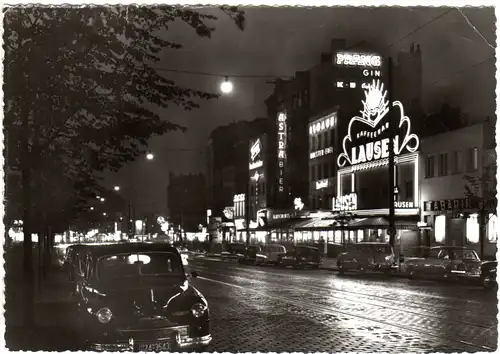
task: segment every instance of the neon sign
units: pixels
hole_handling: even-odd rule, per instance
[[[256,159],[260,154],[262,149],[262,145],[260,137],[251,145],[250,149],[250,153],[251,161],[249,165],[249,170],[251,170],[259,168],[263,166],[263,161],[261,160],[256,160]]]
[[[328,116],[312,123],[309,127],[309,133],[310,135],[314,135],[319,133],[325,130],[332,129],[335,127],[337,118],[337,112],[336,112],[329,115]]]
[[[319,190],[325,188],[329,186],[329,180],[327,179],[323,180],[316,181],[316,190]]]
[[[294,199],[294,210],[298,210],[299,211],[303,209],[304,205],[304,203],[303,203],[301,198],[299,197]]]
[[[277,119],[278,127],[277,131],[278,137],[277,147],[278,169],[279,174],[278,175],[278,192],[284,192],[284,174],[286,155],[286,121],[287,117],[286,113],[279,113]]]
[[[366,100],[362,101],[364,109],[360,111],[361,117],[356,116],[352,118],[348,125],[348,134],[344,137],[342,146],[344,151],[337,157],[337,163],[340,168],[344,167],[348,163],[352,165],[385,158],[389,156],[389,138],[381,138],[381,135],[387,131],[389,127],[389,121],[385,119],[389,110],[389,102],[386,98],[387,92],[384,88],[380,80],[374,80],[365,91]],[[397,127],[401,129],[400,135],[394,136],[394,149],[395,155],[401,154],[405,149],[409,152],[416,152],[419,146],[419,137],[415,134],[410,134],[411,124],[409,117],[405,116],[403,106],[400,101],[394,101],[392,105],[400,108],[400,119]],[[360,132],[353,134],[352,130],[353,126],[357,121],[356,128]],[[354,143],[352,147],[348,148],[351,143]]]
[[[310,153],[310,158],[311,160],[316,158],[319,157],[333,153],[334,151],[333,147],[330,147],[323,149]]]
[[[366,54],[352,53],[340,52],[342,53],[337,53],[335,61],[337,65],[349,66],[368,67],[381,67],[382,63],[382,59],[380,55]]]
[[[395,208],[401,208],[399,209],[406,208],[414,208],[414,203],[410,201],[395,201],[394,204]]]
[[[335,211],[345,211],[356,210],[357,208],[357,194],[355,193],[350,193],[350,194],[342,196],[335,198],[335,196],[332,200],[332,210]]]
[[[234,195],[233,200],[233,202],[241,202],[245,201],[245,194],[236,194],[238,195]]]

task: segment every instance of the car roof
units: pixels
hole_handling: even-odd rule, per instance
[[[104,245],[94,246],[89,247],[90,252],[94,255],[98,257],[103,256],[110,254],[124,253],[133,252],[147,252],[156,251],[171,252],[177,254],[179,254],[178,250],[174,247],[168,244],[164,243],[152,243],[139,242],[135,243],[121,243]]]
[[[299,248],[305,248],[318,250],[318,249],[317,247],[309,246],[298,245],[294,247]]]
[[[353,245],[373,245],[378,246],[383,245],[387,245],[387,246],[391,244],[384,242],[359,242]]]
[[[473,250],[470,248],[468,248],[460,246],[434,246],[430,248],[433,249],[452,249],[469,250]]]

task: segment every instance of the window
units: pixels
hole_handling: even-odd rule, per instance
[[[315,180],[314,169],[315,168],[313,164],[310,168],[310,180],[313,181]]]
[[[409,201],[411,199],[413,199],[413,181],[405,181],[405,197],[406,201]]]
[[[332,132],[333,131],[329,130],[327,132],[327,140],[326,138],[327,142],[326,143],[327,147],[330,147],[332,144]]]
[[[426,165],[426,178],[430,178],[434,177],[435,171],[435,156],[430,155],[432,156],[427,156]]]
[[[476,171],[478,168],[478,149],[476,148],[471,148],[467,150],[467,171],[472,172],[472,171]]]
[[[314,136],[311,136],[309,140],[309,148],[310,152],[313,152],[314,150]]]
[[[292,96],[292,107],[295,109],[297,106],[297,98],[295,94],[293,95]]]
[[[455,174],[462,173],[463,169],[463,152],[459,150],[460,151],[455,151],[453,152],[452,167],[451,172]]]
[[[331,177],[329,175],[329,167],[327,163],[326,162],[323,166],[323,178],[327,178]]]
[[[435,241],[438,243],[442,243],[445,241],[446,227],[446,216],[444,215],[438,215],[435,217],[434,228],[434,233]]]
[[[467,218],[466,225],[466,233],[467,241],[470,243],[478,243],[479,241],[479,231],[478,214],[472,214]]]
[[[308,93],[308,89],[305,89],[303,93],[304,100],[304,104],[307,104],[309,101]]]
[[[318,178],[318,180],[323,178],[323,176],[322,165],[320,164],[316,166],[318,167],[317,180]]]
[[[324,145],[323,148],[325,148],[329,146],[328,138],[328,134],[329,133],[325,132],[323,134],[323,141]]]
[[[298,94],[298,106],[299,108],[302,107],[302,94],[300,91]]]
[[[438,168],[439,177],[440,176],[446,176],[448,173],[448,155],[447,153],[443,153],[439,155]]]
[[[493,242],[497,242],[498,236],[498,218],[497,216],[493,214],[489,214],[488,227],[488,241]]]
[[[318,150],[321,149],[323,149],[323,134],[319,134],[318,137]]]

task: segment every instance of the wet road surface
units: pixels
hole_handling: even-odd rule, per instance
[[[211,312],[213,341],[209,350],[218,352],[273,351],[280,352],[313,351],[344,352],[348,351],[365,352],[381,351],[388,352],[463,352],[494,351],[497,346],[497,300],[495,291],[485,291],[480,287],[421,280],[415,281],[399,278],[390,278],[379,275],[348,275],[340,276],[335,272],[323,270],[299,270],[250,266],[201,258],[190,260],[189,270],[197,270],[199,277],[190,281],[207,297]]]

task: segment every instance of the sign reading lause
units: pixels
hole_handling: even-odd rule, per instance
[[[348,125],[348,131],[346,136],[344,137],[342,146],[343,152],[338,156],[337,163],[339,168],[345,167],[347,164],[352,165],[368,162],[389,157],[389,139],[387,136],[389,125],[389,102],[387,98],[387,90],[384,90],[383,84],[377,79],[372,82],[365,90],[365,98],[362,102],[364,108],[360,111],[361,117],[356,116],[352,118]],[[419,146],[419,139],[416,134],[410,133],[411,129],[411,123],[409,117],[405,116],[402,103],[398,101],[394,101],[393,106],[399,107],[399,125],[395,121],[394,148],[395,155],[398,155],[405,151],[410,152],[416,152]]]

